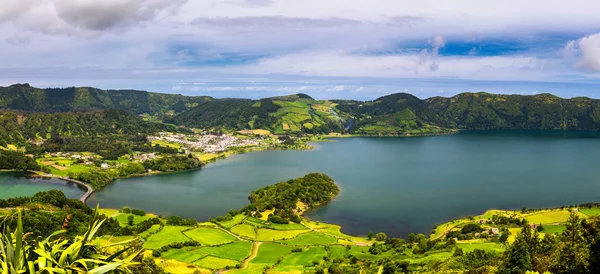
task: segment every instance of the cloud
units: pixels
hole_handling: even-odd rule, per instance
[[[30,38],[27,36],[22,35],[18,33],[16,33],[11,36],[7,38],[6,39],[5,41],[10,44],[19,45],[26,45],[30,43]]]
[[[575,41],[571,41],[564,47],[563,51],[567,57],[576,57],[577,61],[574,67],[580,69],[587,71],[594,72],[600,72],[600,32],[595,34],[589,35]]]
[[[36,31],[48,34],[89,35],[96,34],[108,30],[128,27],[156,19],[159,14],[173,15],[188,0],[172,0],[168,1],[158,0],[104,0],[100,1],[92,0],[0,0],[0,22],[13,21],[18,28]]]

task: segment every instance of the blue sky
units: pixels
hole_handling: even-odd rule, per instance
[[[503,1],[437,0],[409,1],[405,0],[210,0],[0,0],[0,86],[24,81],[39,87],[89,86],[114,89],[142,89],[157,92],[224,97],[256,98],[303,92],[318,98],[343,98],[367,100],[395,92],[409,92],[421,98],[436,96],[452,96],[461,92],[479,92],[522,94],[552,93],[564,97],[585,96],[600,99],[600,18],[597,14],[600,2],[585,0],[558,1],[554,0]]]

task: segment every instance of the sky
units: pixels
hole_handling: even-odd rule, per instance
[[[551,93],[568,98],[578,96],[600,98],[600,1],[584,0],[492,0],[484,1],[460,0],[147,0],[0,0],[0,86],[26,82],[37,87],[90,86],[107,89],[140,89],[155,92],[232,97],[257,98],[298,93],[305,93],[319,99],[348,99],[371,100],[390,93],[407,92],[421,98],[436,96],[452,96],[461,92],[480,92],[523,94]]]

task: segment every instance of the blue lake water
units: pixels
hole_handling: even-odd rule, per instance
[[[404,236],[410,232],[428,233],[435,225],[453,218],[481,213],[490,208],[513,209],[556,206],[600,201],[600,170],[597,165],[600,152],[600,134],[579,132],[463,132],[455,135],[420,137],[349,138],[317,143],[313,151],[268,151],[243,154],[213,163],[198,171],[126,179],[120,180],[92,196],[88,202],[90,206],[115,207],[129,206],[167,215],[173,214],[204,220],[224,214],[230,209],[240,208],[248,203],[247,197],[252,190],[312,172],[323,172],[334,178],[343,191],[332,203],[308,213],[309,218],[342,225],[344,233],[363,235],[370,231],[382,231],[395,236]]]

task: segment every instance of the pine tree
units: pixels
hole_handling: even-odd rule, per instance
[[[583,231],[580,220],[576,213],[572,213],[567,221],[565,231],[563,232],[562,239],[552,256],[550,270],[552,273],[561,274],[571,274],[588,273],[588,264],[589,252],[585,244],[582,234]]]
[[[531,241],[531,230],[524,227],[522,231],[518,234],[514,243],[505,251],[503,260],[498,270],[498,273],[503,274],[522,274],[529,270],[533,269],[533,265],[531,257],[529,241]]]

